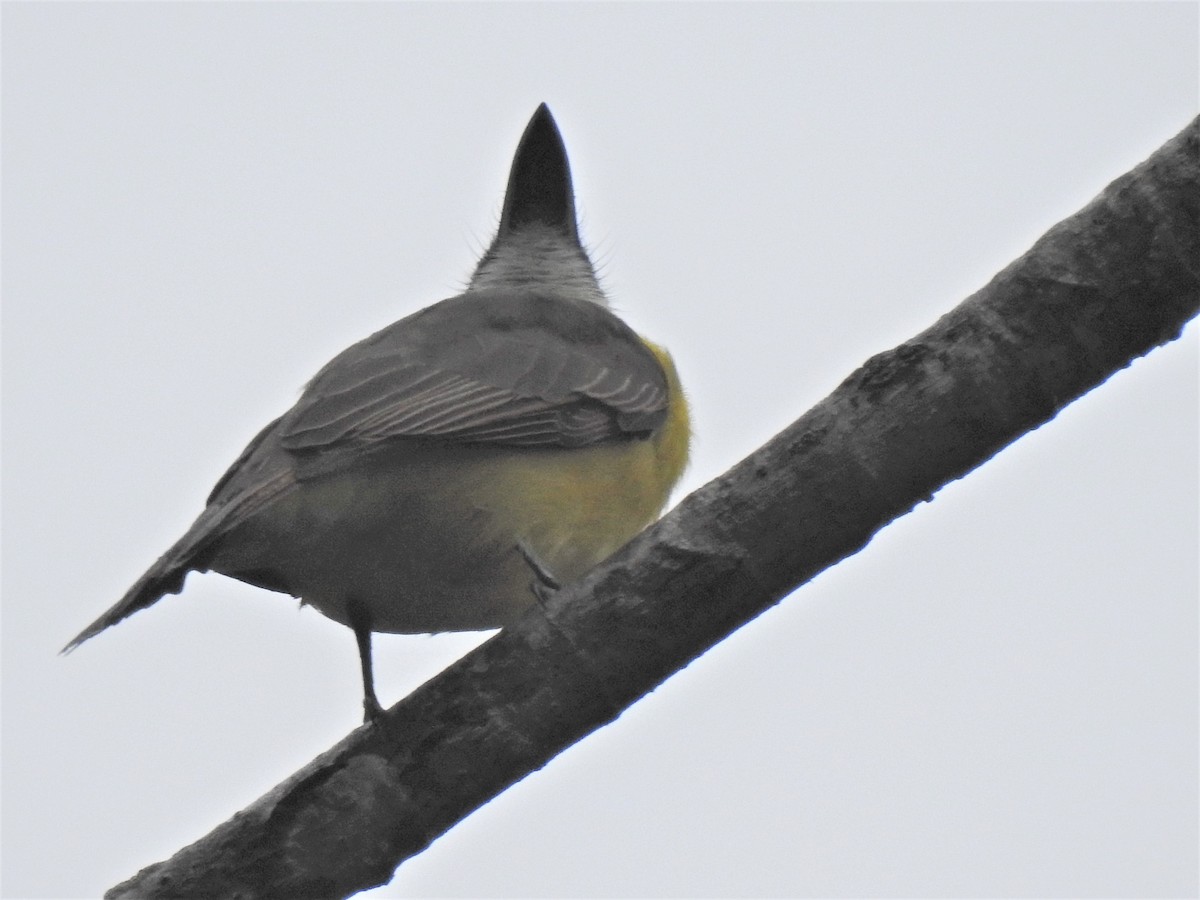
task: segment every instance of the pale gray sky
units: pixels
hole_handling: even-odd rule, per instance
[[[697,446],[685,491],[717,475],[824,396],[866,358],[917,333],[1183,127],[1198,110],[1196,4],[350,5],[5,4],[3,8],[3,884],[4,897],[89,897],[205,833],[353,728],[361,712],[352,634],[286,598],[209,575],[63,659],[55,651],[113,601],[190,524],[215,480],[260,426],[293,402],[302,383],[339,349],[391,321],[459,290],[494,227],[516,138],[539,101],[550,103],[570,151],[583,227],[616,305],[637,329],[672,348],[696,410]],[[409,864],[377,896],[1140,896],[1195,895],[1197,888],[1197,328],[1138,362],[696,662],[623,716],[481,810]],[[389,705],[482,638],[467,636],[377,638],[380,698]]]

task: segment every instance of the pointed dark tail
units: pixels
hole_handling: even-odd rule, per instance
[[[178,594],[182,589],[190,566],[180,566],[170,550],[128,590],[122,599],[71,640],[59,653],[68,653],[93,636],[133,614],[152,605],[167,594]]]

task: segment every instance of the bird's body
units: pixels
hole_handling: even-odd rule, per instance
[[[260,586],[298,596],[334,620],[353,628],[347,598],[358,598],[369,608],[372,631],[406,633],[491,629],[508,624],[532,602],[530,568],[519,549],[523,547],[560,581],[572,581],[612,553],[657,516],[667,498],[668,470],[679,451],[663,446],[678,432],[666,429],[631,450],[605,445],[574,450],[540,449],[501,451],[482,446],[416,442],[389,450],[356,471],[301,482],[275,500],[271,515],[251,517],[224,540],[207,568]]]
[[[673,364],[664,350],[642,339],[610,311],[577,236],[569,172],[558,131],[544,105],[530,122],[515,158],[499,232],[466,292],[413,314],[340,353],[313,378],[294,407],[260,432],[217,484],[196,522],[109,611],[75,639],[70,648],[181,587],[188,571],[213,571],[291,595],[355,630],[362,655],[368,717],[379,712],[371,683],[369,634],[373,631],[405,633],[484,629],[507,625],[535,600],[529,585],[537,574],[569,582],[613,552],[658,515],[686,463],[689,439],[688,411]]]

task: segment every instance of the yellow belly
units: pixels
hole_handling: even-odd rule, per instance
[[[349,625],[348,603],[354,601],[367,609],[373,631],[404,633],[485,629],[506,625],[531,604],[533,574],[517,547],[521,544],[562,583],[574,580],[625,543],[660,513],[686,464],[690,433],[687,408],[669,355],[649,344],[664,365],[671,389],[668,420],[651,437],[579,449],[524,449],[414,441],[352,473],[305,481],[235,533],[210,563],[213,570],[297,595],[334,620]]]

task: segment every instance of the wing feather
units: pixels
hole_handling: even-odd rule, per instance
[[[395,441],[417,439],[524,447],[577,447],[647,436],[666,416],[667,384],[660,365],[642,341],[610,311],[594,303],[513,290],[481,290],[451,298],[399,322],[341,353],[315,377],[295,407],[280,422],[282,448],[293,454],[347,459]]]

